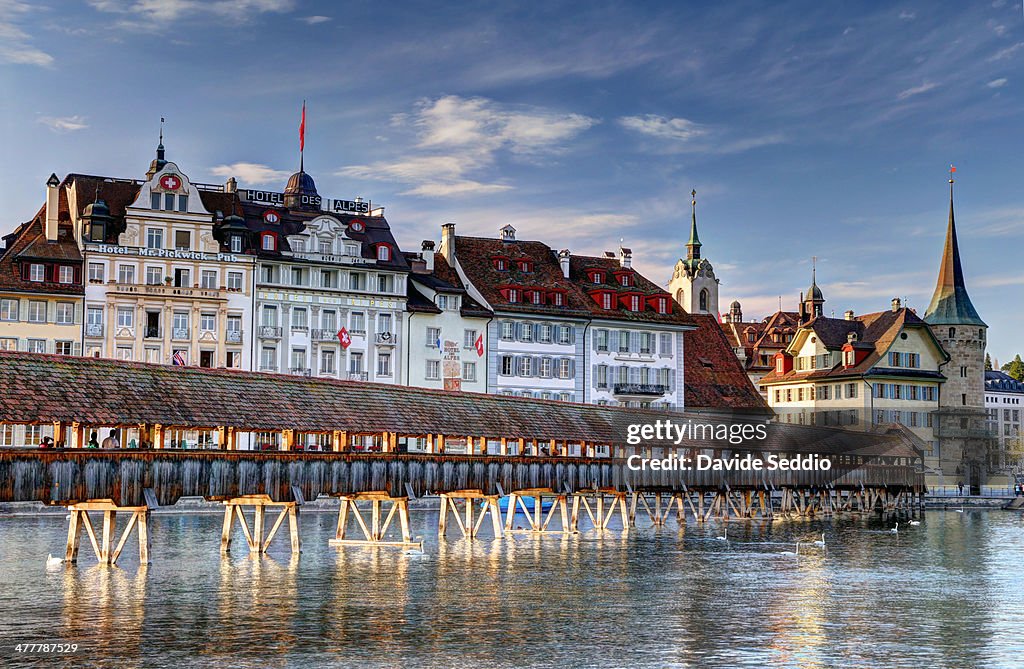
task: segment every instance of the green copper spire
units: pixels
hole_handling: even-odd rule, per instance
[[[924,320],[933,325],[973,325],[987,327],[975,309],[966,290],[958,247],[958,243],[955,226],[953,202],[953,173],[956,169],[951,166],[949,183],[950,187],[950,201],[947,233],[942,260],[935,290],[931,302],[924,315]]]
[[[695,197],[697,191],[693,190],[691,192],[692,197],[691,204],[692,209],[690,238],[686,245],[687,247],[687,260],[696,260],[701,258],[700,252],[701,244],[698,235],[695,211],[696,203]]]

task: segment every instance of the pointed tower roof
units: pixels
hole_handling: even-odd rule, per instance
[[[696,190],[691,190],[691,227],[689,240],[686,244],[687,252],[686,259],[683,261],[686,266],[692,269],[698,265],[701,258],[701,243],[698,236],[695,211],[696,205]]]
[[[951,167],[949,216],[947,234],[940,269],[934,294],[924,316],[925,321],[933,325],[973,325],[987,327],[975,309],[967,292],[964,281],[955,226],[953,199],[953,182],[952,174],[955,169]]]

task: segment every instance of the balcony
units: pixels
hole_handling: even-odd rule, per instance
[[[272,364],[264,364],[260,366],[260,371],[265,372],[277,372],[277,366]]]
[[[349,372],[347,378],[354,381],[368,381],[368,372]]]
[[[88,337],[102,337],[103,335],[104,329],[102,324],[87,324],[85,327],[85,335]]]
[[[397,336],[393,333],[387,332],[375,333],[375,343],[382,346],[392,346],[396,345]]]
[[[640,384],[627,383],[623,384],[613,384],[613,394],[624,396],[641,396],[646,397],[657,396],[661,396],[669,392],[668,386],[660,384]]]
[[[330,341],[336,339],[337,335],[337,330],[327,329],[313,329],[311,332],[311,339],[315,341]]]
[[[308,377],[311,376],[311,369],[304,367],[293,367],[288,370],[292,375],[304,376]]]
[[[240,330],[228,330],[226,333],[226,339],[227,343],[241,343],[243,339],[243,332]]]
[[[147,339],[158,339],[162,338],[162,334],[159,327],[146,326],[144,336]]]
[[[146,285],[112,282],[112,293],[167,298],[182,298],[226,300],[228,292],[226,289],[214,288],[201,288],[197,285],[193,287],[181,287],[170,285]]]
[[[282,336],[282,328],[278,326],[260,326],[258,331],[260,339],[280,339]]]
[[[190,332],[188,328],[173,328],[172,331],[172,339],[175,340],[186,340],[186,341],[190,339]]]

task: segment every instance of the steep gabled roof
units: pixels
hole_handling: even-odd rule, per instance
[[[0,260],[0,290],[17,292],[71,295],[84,295],[84,286],[81,281],[65,284],[50,280],[43,282],[26,281],[23,277],[23,264],[38,261],[81,267],[82,257],[68,225],[58,225],[58,240],[52,242],[46,239],[44,228],[45,220],[45,207],[30,221],[21,225],[11,234],[5,237],[7,246]],[[81,279],[80,268],[78,274]]]
[[[954,217],[953,198],[953,180],[950,178],[950,201],[947,234],[939,273],[932,299],[925,313],[925,320],[932,325],[969,325],[987,327],[972,304],[965,285],[959,251]]]
[[[684,353],[685,405],[688,410],[714,409],[772,413],[765,400],[754,387],[714,316],[709,314],[690,314],[690,318],[697,328],[684,333]]]

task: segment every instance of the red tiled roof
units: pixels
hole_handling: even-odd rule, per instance
[[[706,314],[690,314],[698,328],[684,333],[684,352],[685,406],[689,409],[728,409],[770,413],[767,403],[754,387],[740,362],[736,356],[714,315]]]
[[[84,287],[83,282],[64,284],[51,280],[43,282],[31,282],[23,279],[23,264],[33,261],[40,261],[50,264],[74,266],[78,268],[79,279],[81,279],[82,256],[68,226],[59,225],[59,239],[53,243],[46,239],[44,230],[45,206],[33,220],[21,226],[5,238],[8,246],[0,258],[0,290],[17,292],[72,295],[84,295]]]
[[[586,303],[593,317],[664,323],[692,326],[693,322],[690,317],[671,296],[669,293],[632,268],[623,268],[617,258],[589,256],[571,256],[570,261],[570,278],[576,287],[585,294]],[[640,293],[644,299],[655,296],[666,297],[668,307],[673,311],[667,314],[660,314],[648,305],[644,305],[643,311],[635,312],[624,308],[617,304],[613,310],[605,310],[589,294],[590,290],[612,290],[616,297],[629,293]],[[604,282],[599,284],[591,282],[587,273],[587,269],[601,269],[604,273]],[[632,279],[630,287],[623,287],[616,278],[615,272],[628,272]]]

